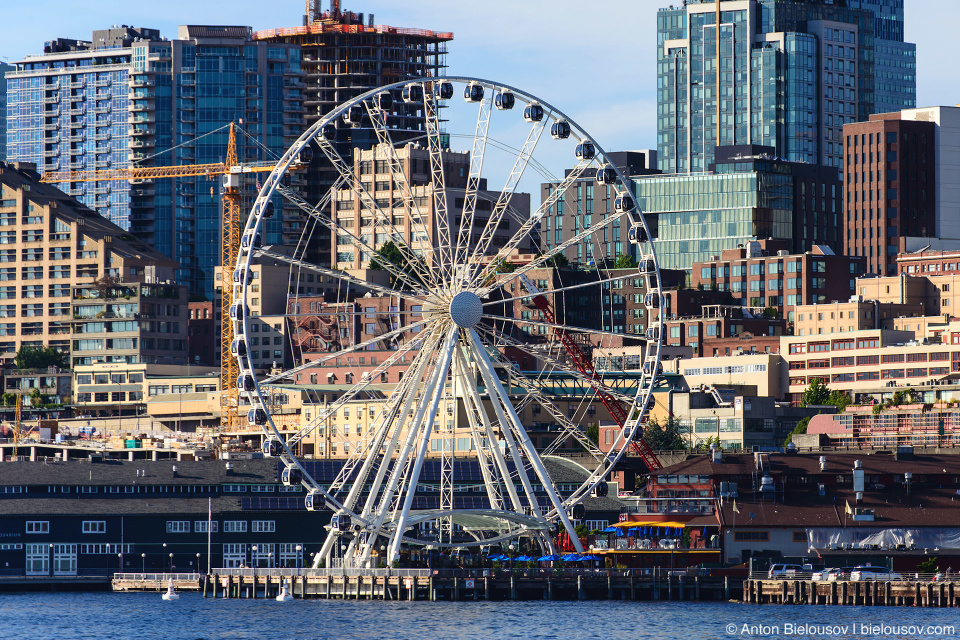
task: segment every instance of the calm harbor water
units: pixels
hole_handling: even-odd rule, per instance
[[[859,640],[902,638],[957,638],[957,629],[937,629],[937,625],[960,625],[956,611],[941,609],[817,606],[761,606],[730,603],[616,602],[526,602],[396,603],[310,600],[282,603],[266,600],[215,600],[184,593],[177,602],[162,602],[159,594],[102,594],[33,593],[0,595],[0,638],[23,640],[116,640],[421,640],[504,640],[534,638],[618,640],[649,639],[678,640],[748,638],[855,638]]]

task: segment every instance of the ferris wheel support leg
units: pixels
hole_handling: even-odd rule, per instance
[[[563,506],[562,501],[556,493],[552,481],[514,410],[502,385],[497,377],[491,374],[493,365],[476,332],[471,328],[468,334],[476,352],[484,364],[480,369],[488,385],[488,390],[493,390],[500,396],[504,406],[510,414],[511,421],[516,432],[521,439],[529,460],[535,471],[542,481],[544,489],[564,526],[574,543],[578,552],[583,553],[583,548],[576,534],[573,526]],[[508,433],[510,427],[505,423],[504,434]],[[494,402],[494,407],[499,403]]]
[[[438,367],[431,392],[429,416],[421,435],[421,440],[417,455],[408,483],[407,491],[400,516],[388,552],[387,561],[390,565],[397,558],[409,515],[416,492],[416,487],[430,441],[430,437],[435,420],[438,406],[443,393],[453,353],[457,344],[456,333],[456,327],[450,329],[448,334],[442,361]]]

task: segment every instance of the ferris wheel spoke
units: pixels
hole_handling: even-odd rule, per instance
[[[428,402],[424,401],[413,426],[419,436],[419,443],[412,467],[406,481],[406,489],[402,509],[396,522],[395,529],[386,561],[391,562],[399,555],[400,545],[404,536],[409,515],[416,493],[417,486],[425,457],[427,453],[439,403],[445,387],[453,353],[457,343],[457,327],[450,327],[441,351],[443,357],[435,370],[431,385],[425,390],[429,393],[429,413],[424,417],[423,409],[427,407]]]
[[[371,371],[367,379],[362,379],[326,408],[311,421],[290,438],[288,442],[294,445],[311,433],[346,404],[374,382],[377,376],[386,371],[413,350],[413,343],[407,343],[399,348],[396,352],[381,364]]]
[[[444,279],[449,281],[453,273],[453,252],[447,196],[442,154],[443,146],[440,137],[438,98],[436,92],[436,83],[431,92],[424,91],[424,113],[427,144],[430,160],[430,182],[433,195],[435,224],[437,232],[437,250],[439,265]]]
[[[496,510],[503,509],[503,502],[499,487],[496,464],[493,454],[493,448],[492,441],[489,436],[492,432],[485,420],[482,404],[477,404],[475,395],[468,392],[472,387],[475,391],[475,383],[466,375],[469,370],[461,349],[456,349],[455,354],[455,376],[458,384],[464,389],[468,390],[464,397],[464,409],[470,429],[471,437],[474,444],[490,508]],[[482,421],[484,430],[489,435],[482,435],[480,431]],[[491,450],[488,456],[488,446]]]
[[[454,258],[454,269],[460,268],[467,269],[466,260],[472,235],[477,199],[487,144],[490,120],[492,115],[493,91],[489,91],[479,103],[476,125],[464,198],[464,203],[459,222],[458,237]],[[458,278],[467,274],[456,274]]]
[[[501,339],[505,345],[518,349],[552,367],[592,388],[601,389],[609,396],[619,401],[633,404],[634,398],[606,385],[599,378],[593,378],[545,353],[537,351],[529,345],[505,335],[501,335]]]
[[[477,276],[475,282],[482,283],[492,276],[501,263],[509,258],[510,254],[526,239],[540,222],[545,214],[549,212],[558,201],[565,196],[568,190],[593,163],[593,161],[581,160],[573,169],[530,216],[504,246],[499,249],[497,253]]]
[[[419,258],[412,246],[407,242],[402,232],[394,225],[392,215],[392,206],[390,215],[383,211],[375,199],[366,189],[363,184],[354,174],[350,166],[339,154],[330,142],[322,136],[318,136],[316,140],[322,150],[339,174],[350,187],[352,195],[361,206],[361,230],[363,226],[363,211],[369,211],[372,215],[371,223],[375,225],[380,224],[390,229],[390,238],[401,253],[407,266],[421,276],[425,284],[436,285],[429,273],[419,266]]]
[[[303,363],[280,373],[266,377],[260,384],[266,384],[275,383],[286,379],[295,374],[332,360],[338,357],[352,353],[365,350],[370,346],[391,338],[427,325],[435,321],[428,319],[414,324],[396,329],[338,351]]]
[[[572,332],[592,335],[605,336],[621,339],[624,338],[633,338],[632,334],[620,334],[608,331],[590,328],[581,328],[574,326],[548,322],[541,320],[526,320],[503,316],[488,314],[482,314],[482,318],[488,320],[500,321],[506,323],[514,323],[520,325],[534,326],[552,329],[556,331]],[[645,338],[637,337],[636,339],[645,341]]]
[[[314,273],[327,276],[336,280],[364,289],[368,289],[382,294],[399,297],[413,301],[422,302],[422,298],[413,292],[408,292],[376,284],[351,275],[345,272],[322,267],[313,264],[293,257],[288,256],[263,248],[256,248],[251,252],[257,256],[271,258]]]
[[[509,415],[509,422],[501,418],[504,425],[502,432],[510,440],[511,430],[516,434],[522,448],[535,472],[541,481],[551,503],[556,511],[566,530],[578,551],[582,553],[583,549],[572,524],[564,509],[562,501],[556,491],[552,481],[522,425],[522,422],[513,410],[508,395],[497,377],[492,373],[493,365],[475,330],[469,329],[468,336],[474,348],[473,352],[484,362],[480,370],[493,401],[494,392],[499,398],[499,402],[493,402],[494,407],[501,406]],[[510,447],[515,456],[515,462],[521,479],[526,490],[529,480],[522,462],[516,461],[520,454],[516,444],[510,443]],[[539,516],[541,511],[534,495],[533,497],[532,512]],[[532,487],[529,491],[532,497]]]
[[[331,231],[338,244],[341,238],[346,239],[363,254],[376,252],[374,247],[367,243],[322,212],[320,205],[314,207],[290,189],[279,184],[277,190],[292,203],[306,213],[314,220]],[[417,280],[411,278],[407,272],[400,269],[387,260],[382,260],[377,262],[381,269],[388,271],[397,282],[401,282],[412,290],[422,288],[425,284]],[[341,176],[328,193],[329,194],[338,189],[337,185],[345,182]]]
[[[575,424],[562,413],[554,403],[548,399],[541,388],[541,383],[537,380],[532,380],[524,374],[507,366],[510,362],[496,352],[490,356],[504,365],[508,372],[510,379],[526,390],[528,395],[525,399],[539,404],[561,427],[561,432],[543,451],[542,456],[552,455],[570,436],[590,455],[599,462],[605,460],[606,456],[587,436],[579,426]]]
[[[424,215],[421,209],[417,198],[403,170],[402,163],[393,140],[386,125],[386,114],[368,101],[365,105],[373,128],[378,138],[380,144],[374,148],[373,153],[375,162],[382,152],[386,155],[393,180],[399,188],[401,202],[409,210],[406,217],[411,223],[411,239],[415,238],[419,233],[432,244],[431,232],[424,223]],[[433,255],[425,266],[431,276],[429,286],[437,286],[442,280],[442,271],[437,274],[432,273],[437,266],[438,255]],[[417,245],[416,240],[412,240],[411,246]]]
[[[508,464],[499,444],[484,403],[480,397],[475,384],[469,384],[464,387],[466,395],[472,408],[472,413],[484,428],[485,443],[495,464],[492,468],[491,476],[493,481],[491,487],[499,496],[499,489],[496,483],[497,478],[503,485],[514,511],[523,512],[523,505],[511,476]],[[462,365],[466,367],[466,358],[459,352]],[[478,449],[482,443],[477,439]]]
[[[634,275],[627,276],[621,275],[598,279],[574,285],[563,286],[563,287],[541,290],[538,294],[546,297],[553,296],[575,290],[587,288],[596,287],[619,280],[625,280],[629,278],[643,276],[643,273],[638,272]],[[506,298],[493,299],[483,302],[482,306],[487,307],[501,305],[510,302],[514,302],[520,300],[529,300],[536,296],[529,293]],[[510,277],[512,273],[503,274],[503,279],[501,286],[511,281]]]
[[[385,456],[381,459],[379,453],[387,434],[393,430],[394,438],[390,445],[391,451],[395,445],[395,439],[399,434],[402,421],[397,420],[406,414],[397,412],[403,402],[404,410],[409,410],[409,406],[416,394],[416,389],[421,379],[416,375],[408,377],[398,385],[401,389],[400,394],[395,394],[393,400],[384,407],[378,424],[369,445],[363,453],[358,452],[351,461],[353,469],[363,457],[363,466],[355,479],[344,503],[350,508],[354,508],[361,491],[365,487],[368,476],[377,461],[382,460],[383,469],[378,469],[377,478],[370,490],[370,495],[376,495],[390,456]],[[431,358],[431,354],[439,341],[437,338],[428,344],[429,350],[418,353],[411,369],[421,376],[424,368]],[[353,470],[345,465],[330,487],[338,490],[351,478]],[[361,512],[364,517],[370,516],[366,508]]]
[[[471,265],[479,261],[479,258],[485,255],[505,213],[508,209],[514,193],[527,168],[547,123],[548,119],[544,118],[533,123],[526,140],[518,156],[502,190],[499,194],[497,200],[480,236],[476,241],[473,251],[466,263]]]
[[[511,279],[518,278],[533,269],[538,269],[550,264],[552,259],[567,248],[600,231],[608,225],[612,225],[615,221],[626,217],[626,213],[613,214],[559,244],[510,274]],[[490,291],[499,286],[500,283],[484,287],[478,294],[482,297],[488,295]]]

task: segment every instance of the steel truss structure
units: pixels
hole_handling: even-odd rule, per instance
[[[640,432],[659,369],[661,327],[653,322],[637,338],[644,340],[644,370],[652,372],[632,390],[606,388],[600,374],[571,363],[555,333],[589,339],[593,351],[622,336],[594,325],[578,326],[556,308],[588,285],[605,292],[612,280],[591,263],[579,267],[597,274],[589,283],[564,281],[539,293],[558,315],[517,318],[512,305],[530,295],[518,283],[555,265],[559,255],[577,244],[592,243],[597,260],[604,258],[607,236],[632,241],[641,255],[635,277],[645,279],[650,319],[663,308],[660,277],[647,223],[633,200],[631,186],[593,138],[560,110],[519,89],[477,78],[447,77],[401,82],[370,91],[334,109],[309,128],[285,154],[264,184],[247,220],[233,278],[234,354],[239,365],[238,392],[250,408],[249,422],[264,428],[264,451],[283,460],[283,482],[306,488],[306,508],[332,510],[330,532],[314,564],[341,562],[348,566],[391,565],[408,545],[432,545],[436,548],[491,545],[523,537],[553,552],[555,535],[563,529],[581,552],[572,517],[576,507],[600,485]],[[256,294],[250,268],[266,260],[291,266],[291,296],[308,273],[336,284],[336,300],[326,327],[353,320],[339,306],[367,294],[404,302],[374,338],[362,340],[340,333],[330,352],[295,355],[293,366],[266,374],[251,367],[249,304]],[[292,430],[278,427],[270,400],[273,387],[294,384],[297,375],[385,345],[397,345],[380,363],[359,373],[333,401],[317,403],[315,413]],[[407,367],[402,379],[391,385],[367,431],[351,442],[333,481],[318,482],[311,461],[294,456],[295,449],[329,427],[331,417],[381,386],[374,383],[401,363]],[[283,184],[286,171],[312,153],[322,153],[341,176],[335,188],[360,203],[365,226],[360,233],[339,223],[332,194],[312,205]],[[402,258],[378,261],[389,277],[375,281],[357,272],[311,263],[309,250],[314,224],[330,228],[334,241],[368,257],[391,239]],[[356,162],[337,153],[332,128],[361,122],[376,130],[378,170],[391,185],[387,202],[372,183],[359,180]],[[303,238],[294,256],[259,245],[258,236],[270,199],[277,193],[287,198],[307,214]],[[425,121],[417,148],[428,155],[415,185],[405,172],[399,146],[391,140],[390,107],[397,100],[415,104]],[[584,184],[601,185],[613,207],[594,216],[573,210],[574,230],[550,244],[541,240],[542,226],[570,194]],[[551,475],[543,454],[573,441],[596,459],[596,469],[581,483],[561,488]],[[619,402],[617,434],[603,451],[584,433],[590,405],[595,412],[600,388],[610,402]],[[519,215],[520,184],[529,171],[556,185],[530,215]],[[454,139],[471,149],[459,189],[451,188],[447,163]],[[551,442],[537,447],[521,415],[528,407],[547,417]],[[551,157],[566,148],[577,163],[561,180],[554,177],[536,155]],[[549,389],[552,371],[580,382],[582,397],[561,399]],[[500,191],[487,191],[498,166],[511,167]],[[528,355],[537,365],[522,371],[506,353]],[[453,127],[457,113],[469,113],[461,139]],[[424,478],[424,467],[438,469],[433,482]],[[303,315],[290,304],[291,327]],[[526,262],[510,263],[521,251],[529,252]],[[466,102],[451,108],[458,92]],[[517,135],[515,143],[493,135]]]

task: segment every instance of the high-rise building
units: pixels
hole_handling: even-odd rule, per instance
[[[8,71],[13,71],[14,67],[5,63],[0,62],[0,161],[6,161],[7,145],[7,83],[5,75]]]
[[[705,172],[716,146],[755,144],[773,147],[777,156],[793,161],[841,167],[843,125],[865,119],[892,104],[910,105],[915,102],[915,46],[903,41],[903,0],[853,0],[843,3],[826,0],[723,0],[688,0],[680,5],[661,9],[658,14],[658,157],[660,169],[668,173]]]
[[[44,171],[86,170],[215,163],[226,160],[229,122],[238,122],[245,133],[236,139],[239,162],[263,162],[277,159],[304,129],[300,53],[296,45],[257,43],[249,26],[180,26],[176,40],[161,38],[157,30],[123,26],[95,32],[91,41],[58,40],[47,44],[43,55],[30,56],[16,63],[17,70],[10,74],[10,159],[38,163]],[[189,286],[191,295],[211,297],[214,292],[214,267],[220,263],[220,178],[204,176],[157,180],[76,182],[61,184],[68,192],[164,254],[180,262],[176,280]],[[264,239],[269,245],[281,243],[284,228],[298,227],[300,217],[289,209],[266,223]],[[253,195],[253,180],[244,186],[246,195]]]
[[[147,284],[168,281],[173,277],[175,263],[148,247],[136,238],[52,186],[40,183],[34,164],[0,164],[0,297],[0,361],[11,361],[20,347],[52,347],[81,359],[97,358],[102,361],[122,354],[124,362],[141,362],[141,318],[157,332],[154,313],[166,314],[155,310],[144,316],[132,291],[145,291]],[[73,289],[93,290],[95,281],[105,277],[110,278],[124,288],[117,301],[87,300],[83,312],[73,305]],[[153,358],[164,358],[177,354],[170,344],[159,351],[153,350]],[[165,327],[162,338],[176,338]],[[155,301],[168,306],[173,301],[164,299]],[[181,319],[185,334],[186,316]],[[174,319],[163,317],[161,324]]]
[[[310,9],[303,26],[258,31],[254,36],[258,43],[270,45],[289,44],[301,47],[304,84],[303,91],[307,125],[312,124],[337,106],[372,89],[400,81],[405,78],[438,77],[445,74],[447,46],[454,34],[417,28],[402,28],[375,24],[373,15],[346,11],[340,11],[340,0],[332,0],[330,11],[318,12],[319,0],[308,2]],[[422,108],[404,103],[397,91],[387,125],[393,142],[401,142],[424,134]],[[368,125],[353,127],[337,121],[336,150],[350,164],[354,148],[371,149],[378,141],[375,131]],[[311,202],[318,202],[330,188],[338,176],[323,154],[316,153],[308,171],[305,197]],[[331,238],[329,230],[320,226],[314,233],[317,254],[310,257],[318,264],[331,264],[334,257],[329,250]],[[284,236],[285,243],[296,244],[299,239],[299,228]]]
[[[866,257],[867,271],[880,275],[894,275],[897,271],[897,255],[902,237],[934,237],[937,230],[935,139],[935,123],[902,119],[899,112],[871,116],[869,121],[845,125],[845,191],[844,204],[846,227],[844,250],[847,255]]]

